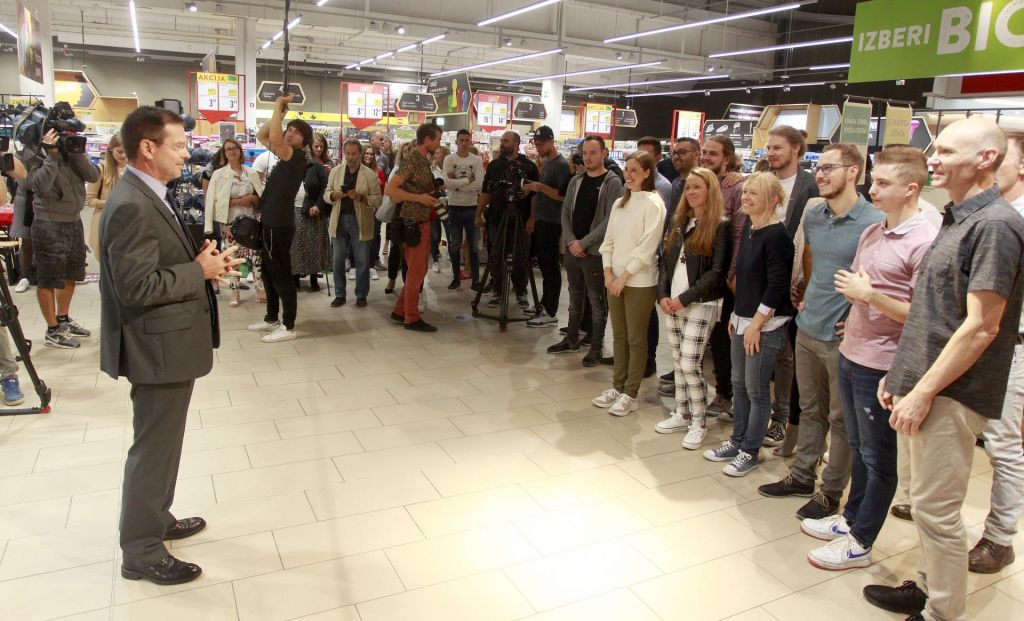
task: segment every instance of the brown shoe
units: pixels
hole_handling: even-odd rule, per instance
[[[969,570],[974,573],[985,574],[990,574],[998,572],[1015,561],[1015,557],[1012,545],[999,545],[983,537],[969,553]]]
[[[896,504],[891,507],[890,512],[894,517],[908,521],[914,521],[911,512],[911,506],[908,504]]]

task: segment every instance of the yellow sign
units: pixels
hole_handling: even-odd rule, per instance
[[[238,84],[238,74],[207,73],[197,73],[197,81],[202,82],[231,83]]]
[[[894,144],[910,144],[911,130],[912,108],[899,106],[887,105],[885,129],[883,137],[883,146]]]

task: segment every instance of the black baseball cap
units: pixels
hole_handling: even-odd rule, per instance
[[[532,137],[535,140],[553,140],[555,136],[553,131],[550,127],[546,125],[542,125],[533,132]]]

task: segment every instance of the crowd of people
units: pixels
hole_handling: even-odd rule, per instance
[[[967,572],[994,573],[1015,560],[1012,543],[1024,506],[1024,449],[1020,435],[1024,402],[1024,134],[1007,134],[989,120],[971,117],[943,128],[930,158],[914,147],[893,144],[877,152],[866,192],[858,190],[867,163],[856,145],[825,145],[813,170],[800,168],[808,144],[801,131],[782,125],[768,132],[766,170],[743,177],[732,140],[723,135],[674,141],[668,159],[656,138],[642,138],[620,172],[601,136],[587,136],[569,161],[557,152],[553,130],[543,125],[530,135],[538,158],[523,155],[519,133],[505,132],[493,160],[475,153],[469,131],[458,131],[454,153],[441,146],[442,130],[432,123],[419,126],[415,140],[394,149],[385,135],[342,143],[340,164],[332,167],[328,142],[301,119],[282,124],[291,97],[285,95],[257,136],[268,150],[250,169],[238,140],[225,140],[204,188],[207,240],[193,239],[166,184],[178,176],[186,154],[177,115],[146,107],[133,114],[98,168],[81,155],[63,153],[50,133],[19,170],[18,198],[32,204],[31,255],[48,346],[74,347],[91,332],[69,317],[75,283],[83,279],[86,239],[79,215],[86,202],[97,210],[89,240],[102,270],[103,370],[132,381],[137,440],[128,456],[122,529],[123,575],[169,585],[195,578],[200,568],[170,557],[161,540],[191,535],[205,525],[200,518],[174,519],[166,493],[153,498],[149,488],[172,489],[193,379],[209,371],[208,353],[219,339],[215,285],[227,285],[235,308],[247,283],[235,267],[246,263],[257,295],[265,294],[266,314],[249,328],[270,344],[296,338],[298,279],[333,271],[335,309],[346,304],[350,277],[358,307],[365,307],[378,269],[388,271],[387,293],[398,292],[389,317],[411,331],[435,332],[422,315],[421,291],[429,271],[440,272],[442,231],[447,243],[454,292],[464,278],[495,307],[510,293],[535,328],[558,327],[563,267],[569,296],[567,322],[549,354],[573,354],[587,347],[582,366],[612,365],[611,385],[592,401],[616,417],[639,410],[643,379],[655,375],[662,320],[673,369],[659,376],[658,393],[673,400],[655,432],[682,434],[681,446],[722,464],[724,474],[741,478],[762,464],[762,448],[793,459],[784,479],[757,488],[764,497],[808,497],[797,513],[803,533],[826,542],[807,554],[811,565],[832,571],[866,566],[888,515],[916,522],[922,543],[920,576],[897,587],[868,586],[864,597],[883,608],[926,619],[964,619]],[[976,443],[981,441],[994,469],[990,511],[983,537],[968,551],[961,511]],[[5,404],[18,402],[17,367],[5,338],[0,340],[0,368]],[[231,224],[244,217],[260,219],[260,247],[239,249]],[[705,447],[710,416],[732,424],[731,436],[718,446]],[[134,217],[162,232],[129,240],[116,225]],[[526,296],[532,256],[536,258],[544,293],[534,309]],[[930,180],[952,200],[941,212],[920,198]],[[480,235],[487,239],[488,279],[481,275]],[[138,433],[140,427],[172,439],[168,447]],[[175,411],[173,420],[156,420],[157,402]],[[613,343],[610,357],[603,349],[609,321]],[[139,203],[152,200],[160,209],[140,213]],[[195,318],[209,313],[210,333]],[[705,353],[714,377],[705,378]]]

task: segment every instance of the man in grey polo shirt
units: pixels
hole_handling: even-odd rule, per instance
[[[798,330],[795,351],[796,377],[800,395],[801,419],[797,444],[797,456],[788,475],[781,481],[759,487],[759,493],[769,497],[803,496],[812,499],[796,512],[800,519],[821,519],[836,512],[851,473],[852,456],[838,393],[838,365],[841,328],[850,308],[849,302],[835,290],[834,275],[838,270],[850,270],[863,231],[884,217],[856,192],[856,182],[865,163],[855,145],[839,143],[824,148],[814,177],[824,203],[806,209],[803,223],[804,245],[803,258],[804,274],[810,274],[802,309],[796,319]],[[822,473],[822,489],[815,494],[816,468],[826,449],[826,438],[831,433],[830,461]]]
[[[879,400],[892,411],[889,424],[900,434],[900,450],[909,453],[911,510],[921,539],[918,584],[908,580],[898,587],[871,585],[864,588],[864,597],[877,606],[930,621],[961,621],[966,619],[968,550],[961,510],[966,495],[976,437],[984,430],[988,420],[1000,417],[1018,333],[1024,283],[1024,221],[1002,196],[994,178],[1007,149],[1007,138],[992,121],[973,116],[949,125],[935,141],[935,155],[929,160],[935,186],[945,188],[953,202],[947,205],[940,230],[921,266],[908,317],[892,367],[879,386]]]

